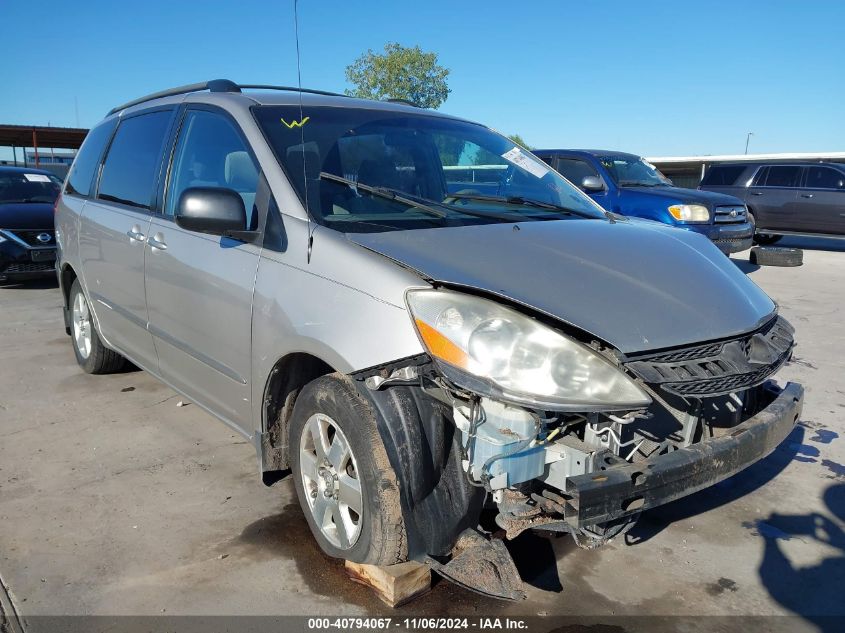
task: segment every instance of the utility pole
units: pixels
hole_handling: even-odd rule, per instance
[[[748,148],[750,139],[750,137],[754,135],[754,133],[752,132],[748,132],[747,135],[745,148],[745,152],[744,152],[747,156],[748,152]]]

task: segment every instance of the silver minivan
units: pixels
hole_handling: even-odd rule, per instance
[[[483,125],[401,103],[359,100],[326,92],[215,81],[160,92],[116,108],[86,137],[57,204],[58,273],[64,298],[66,327],[79,365],[89,374],[116,371],[128,360],[150,373],[252,441],[267,485],[291,473],[307,521],[321,548],[330,556],[379,565],[418,559],[455,581],[507,599],[521,596],[519,578],[497,533],[512,538],[527,529],[570,533],[580,545],[593,547],[630,528],[643,511],[712,485],[766,456],[790,433],[801,412],[803,389],[796,384],[779,385],[770,378],[792,356],[793,330],[766,295],[702,236],[656,223],[610,215],[533,154]]]

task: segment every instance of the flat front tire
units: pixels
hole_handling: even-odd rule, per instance
[[[327,555],[360,563],[389,566],[407,560],[407,544],[396,475],[390,465],[376,425],[375,413],[364,399],[360,397],[351,379],[341,374],[331,374],[319,378],[306,385],[296,400],[289,427],[289,446],[294,483],[299,501],[313,535],[321,548]]]
[[[103,374],[116,372],[124,367],[125,359],[118,353],[108,348],[103,344],[97,331],[87,298],[82,290],[78,280],[74,280],[70,292],[71,337],[76,360],[85,372],[91,374]]]

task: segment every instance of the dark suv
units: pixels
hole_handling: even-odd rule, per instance
[[[54,235],[54,205],[63,182],[49,171],[9,166],[1,166],[0,171],[0,281],[8,281],[55,274],[56,247]]]
[[[793,234],[845,237],[845,164],[831,163],[795,163],[789,164],[725,163],[710,167],[698,189],[734,195],[746,203],[750,219],[756,222],[756,242],[763,244],[775,243],[783,236]]]

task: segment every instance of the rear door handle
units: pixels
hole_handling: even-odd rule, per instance
[[[801,197],[804,198],[813,198],[814,196],[814,194],[801,194]]]
[[[141,233],[139,227],[135,226],[125,234],[130,238],[131,241],[137,241],[142,242],[146,239],[143,233]]]
[[[157,235],[149,238],[148,243],[150,247],[154,249],[163,251],[167,249],[167,244]]]
[[[751,195],[755,196],[759,196],[763,195],[763,192],[751,192]]]

